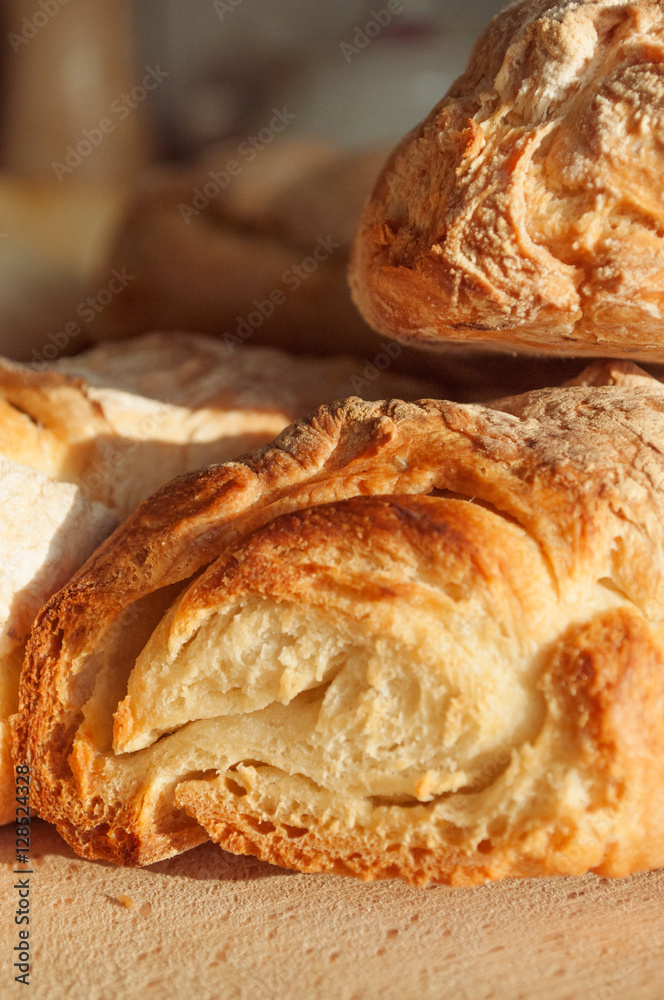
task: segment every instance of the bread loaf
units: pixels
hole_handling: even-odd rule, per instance
[[[664,257],[662,195],[664,107],[664,7],[660,0],[626,3],[610,0],[520,0],[497,15],[475,45],[467,70],[424,122],[403,140],[388,162],[361,219],[350,268],[354,299],[370,325],[380,332],[433,348],[452,342],[519,351],[582,356],[621,356],[664,362]]]
[[[132,865],[148,864],[211,838],[224,848],[302,870],[469,885],[506,876],[577,874],[590,870],[614,877],[664,863],[664,795],[659,765],[664,748],[664,492],[664,386],[632,366],[615,364],[591,368],[576,385],[542,390],[483,406],[438,401],[366,403],[356,399],[325,407],[249,457],[174,481],[141,505],[39,615],[28,648],[14,733],[17,758],[30,764],[34,805],[81,855]]]

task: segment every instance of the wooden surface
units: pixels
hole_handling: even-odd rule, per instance
[[[285,871],[251,859],[226,855],[210,844],[139,871],[79,860],[49,826],[33,822],[31,940],[34,949],[30,991],[13,981],[11,950],[16,937],[13,921],[17,892],[13,888],[14,828],[0,829],[0,896],[2,903],[0,994],[3,998],[110,1000],[117,998],[223,1000],[476,1000],[660,1000],[664,995],[664,872],[648,873],[617,882],[594,877],[504,882],[469,890],[442,887],[412,888],[393,881],[365,884],[341,877],[306,875]]]

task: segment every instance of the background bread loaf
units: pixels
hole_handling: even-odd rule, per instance
[[[387,163],[360,222],[351,268],[353,296],[368,323],[380,332],[433,348],[452,342],[563,355],[626,356],[661,362],[664,358],[664,248],[662,240],[662,167],[664,9],[658,0],[622,4],[607,0],[520,0],[497,15],[476,44],[467,69],[425,121],[403,140]]]

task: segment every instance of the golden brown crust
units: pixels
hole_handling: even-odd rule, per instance
[[[409,399],[432,393],[436,384],[377,369],[367,377],[357,359],[345,356],[321,359],[292,357],[280,351],[250,347],[234,350],[211,338],[191,334],[155,333],[134,339],[130,344],[103,344],[39,372],[0,357],[0,453],[57,479],[78,484],[89,499],[101,502],[123,517],[166,480],[193,469],[228,460],[272,440],[285,426],[315,409],[319,404],[357,392],[378,398],[391,393]]]
[[[495,17],[474,48],[467,70],[423,123],[406,137],[390,158],[361,220],[350,273],[354,298],[368,322],[378,331],[433,346],[452,341],[526,351],[588,356],[610,355],[663,361],[664,256],[661,207],[664,10],[659,0],[617,4],[610,0],[520,0]]]
[[[594,870],[613,876],[664,863],[664,795],[657,762],[662,755],[663,662],[664,386],[624,366],[595,367],[584,384],[535,392],[485,407],[434,401],[335,404],[286,431],[271,445],[241,460],[175,481],[144,503],[42,612],[30,642],[14,729],[16,754],[30,763],[34,804],[82,855],[144,865],[212,836],[227,848],[305,870],[469,884],[506,876],[568,874]],[[230,627],[245,629],[232,667]],[[290,636],[279,655],[264,653],[276,635]],[[322,634],[328,652],[316,661],[310,646]],[[250,680],[249,652],[258,640],[256,669]],[[464,631],[475,653],[464,659]],[[440,661],[437,642],[449,650]]]
[[[37,372],[25,366],[0,358],[0,453],[6,457],[38,469],[53,477],[76,481],[81,472],[75,460],[69,462],[71,446],[79,440],[109,433],[110,429],[100,406],[87,397],[82,380],[64,377],[53,371]]]

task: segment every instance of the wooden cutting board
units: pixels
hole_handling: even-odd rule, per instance
[[[499,1000],[661,1000],[664,995],[664,872],[645,873],[619,882],[594,877],[507,881],[472,889],[412,888],[393,881],[366,884],[335,876],[301,875],[248,858],[232,857],[210,844],[140,871],[80,860],[46,823],[33,822],[30,940],[34,950],[29,991],[13,981],[11,954],[17,931],[12,919],[18,901],[12,871],[16,835],[12,826],[0,830],[2,928],[0,955],[0,997],[51,1000],[97,1000],[174,998],[181,1000]]]

